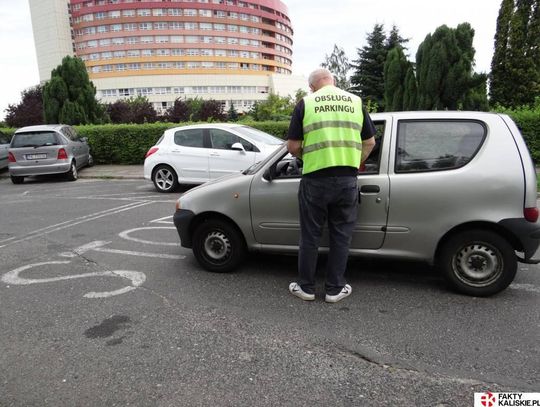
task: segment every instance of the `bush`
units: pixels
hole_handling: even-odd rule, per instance
[[[500,108],[497,109],[498,112],[508,114],[515,122],[520,129],[528,148],[535,163],[540,163],[540,98],[537,98],[535,106],[531,108],[527,107],[512,110],[508,109]]]

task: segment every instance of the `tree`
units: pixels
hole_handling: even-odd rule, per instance
[[[405,86],[403,98],[403,110],[408,111],[417,110],[417,99],[418,97],[417,82],[416,78],[412,64],[410,64],[405,77]]]
[[[444,25],[436,29],[433,35],[428,34],[423,42],[419,46],[416,58],[418,91],[418,108],[428,110],[449,109],[453,110],[462,109],[468,102],[470,95],[474,88],[485,85],[486,76],[482,74],[475,75],[473,71],[475,50],[472,45],[474,35],[474,31],[468,23],[463,23],[452,29]]]
[[[139,97],[118,100],[112,104],[107,106],[106,111],[112,123],[135,123],[139,124],[146,123],[152,123],[157,121],[157,113],[153,106],[146,97],[138,96]]]
[[[511,80],[509,72],[509,44],[508,44],[510,29],[510,23],[512,18],[514,5],[514,0],[502,0],[497,21],[495,37],[495,48],[491,63],[490,86],[490,102],[494,105],[500,104],[506,106],[511,106],[510,102],[512,95],[511,88],[514,86]]]
[[[389,51],[387,57],[384,67],[384,97],[385,111],[397,111],[404,110],[404,97],[406,82],[406,76],[411,67],[404,54],[401,46],[398,45]]]
[[[265,101],[256,102],[250,110],[249,115],[253,117],[253,119],[257,121],[276,120],[289,120],[292,114],[294,107],[294,105],[290,97],[283,97],[270,93]]]
[[[381,108],[384,108],[384,64],[386,59],[387,51],[385,44],[384,26],[381,24],[375,24],[373,31],[367,37],[367,45],[358,50],[358,59],[353,61],[352,66],[354,72],[350,79],[352,92],[362,97],[366,105],[375,105]]]
[[[19,127],[42,124],[44,123],[42,85],[37,85],[21,92],[21,102],[17,104],[10,104],[6,110],[5,123],[11,127]]]
[[[238,119],[238,113],[236,109],[232,100],[231,99],[229,109],[227,115],[227,120],[233,122],[237,121]]]
[[[146,123],[153,123],[157,121],[157,113],[152,104],[147,97],[141,96],[136,97],[127,99],[127,103],[131,112],[131,118],[130,122],[139,124]]]
[[[167,121],[175,123],[185,122],[189,121],[190,114],[188,105],[183,99],[177,98],[172,107],[168,108],[165,114],[165,117]]]
[[[95,97],[96,92],[96,88],[90,80],[83,61],[78,57],[65,56],[60,65],[52,71],[50,80],[44,85],[43,92],[43,96],[44,114],[46,123],[85,124],[100,122],[103,116],[103,112],[98,102]]]
[[[398,46],[402,48],[402,49],[404,53],[407,49],[404,45],[409,42],[409,39],[404,38],[400,35],[398,27],[395,25],[393,25],[391,30],[387,38],[386,39],[385,44],[387,51],[389,51]]]
[[[308,93],[305,90],[301,89],[297,89],[295,93],[295,104],[297,103],[306,96],[307,96]]]
[[[495,50],[492,61],[490,80],[490,104],[495,105],[501,105],[514,108],[524,105],[533,105],[536,97],[540,96],[540,3],[536,0],[503,0],[500,7],[495,38]]]
[[[131,123],[131,114],[130,107],[125,99],[120,99],[115,102],[111,104],[107,105],[106,110],[111,122],[115,124],[124,123]]]
[[[344,50],[336,45],[335,44],[331,56],[326,55],[325,60],[321,65],[322,67],[327,69],[333,74],[335,81],[335,86],[339,88],[345,90],[349,90],[350,84],[348,77],[348,73],[350,69],[350,64]]]
[[[204,100],[199,111],[199,115],[198,120],[201,121],[224,121],[226,117],[223,104],[220,102],[212,99],[210,100]]]

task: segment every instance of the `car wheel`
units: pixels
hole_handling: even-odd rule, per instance
[[[196,229],[193,236],[193,252],[196,258],[203,268],[209,271],[222,273],[231,271],[238,267],[244,259],[247,251],[244,239],[241,234],[231,223],[217,219],[210,219],[200,224]]]
[[[153,182],[158,192],[173,192],[178,186],[178,178],[174,170],[170,166],[164,165],[159,165],[154,171],[152,177]]]
[[[88,167],[92,167],[94,165],[94,161],[92,155],[89,155],[87,165]]]
[[[517,269],[517,262],[514,250],[506,240],[494,232],[486,230],[471,230],[459,233],[449,238],[442,247],[439,258],[439,267],[448,283],[457,291],[471,296],[489,296],[504,290],[514,279]]]
[[[78,179],[78,172],[76,166],[75,161],[72,161],[71,163],[70,170],[66,173],[66,177],[68,181],[74,181]]]
[[[15,176],[11,175],[10,177],[13,184],[22,184],[24,181],[24,177],[20,176]]]

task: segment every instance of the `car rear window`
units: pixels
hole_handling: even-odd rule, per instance
[[[486,128],[481,122],[460,120],[438,120],[434,121],[422,120],[401,120],[398,126],[397,146],[395,168],[395,172],[419,172],[454,169],[466,165],[475,155],[482,144],[486,134]]]
[[[33,132],[17,133],[13,136],[10,147],[14,148],[27,147],[36,147],[50,145],[54,145],[58,144],[58,139],[56,133],[51,131],[41,131],[37,132]]]

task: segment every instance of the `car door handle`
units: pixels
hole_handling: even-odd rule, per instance
[[[363,193],[379,193],[380,191],[380,187],[377,185],[362,185],[360,189],[360,192]]]

